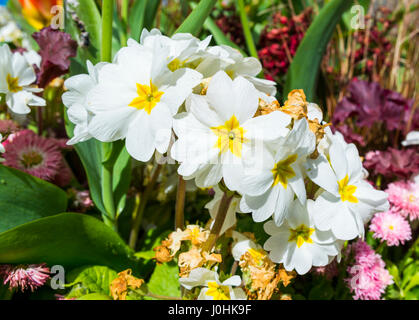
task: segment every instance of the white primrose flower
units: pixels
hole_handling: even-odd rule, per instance
[[[307,175],[318,185],[325,190],[317,198],[315,202],[315,212],[314,219],[317,229],[324,231],[331,230],[338,239],[348,240],[364,236],[364,224],[369,221],[374,213],[388,210],[389,206],[386,193],[382,191],[376,190],[365,180],[365,171],[362,165],[357,149],[354,144],[347,144],[340,135],[328,135],[329,145],[316,159],[307,161]]]
[[[254,149],[260,148],[264,141],[274,140],[281,136],[285,136],[288,132],[287,126],[292,118],[280,111],[253,118],[258,108],[258,92],[250,82],[239,76],[233,81],[225,72],[221,71],[212,77],[208,87],[206,96],[192,94],[187,103],[188,113],[179,114],[174,121],[174,130],[178,138],[171,150],[171,154],[174,159],[180,162],[178,173],[188,179],[195,178],[198,187],[207,187],[216,185],[223,179],[227,187],[231,190],[238,190],[242,178],[244,174],[242,155],[247,154],[251,158],[260,156]],[[250,158],[245,161],[252,161]]]
[[[229,278],[222,282],[220,282],[217,272],[204,268],[197,268],[192,270],[187,278],[180,278],[179,280],[181,285],[188,290],[190,290],[194,287],[203,287],[198,297],[198,300],[246,300],[247,298],[245,292],[240,288],[232,288],[241,286],[242,281],[240,277],[236,275]]]
[[[212,36],[209,36],[202,41],[188,33],[177,33],[170,38],[161,34],[160,30],[156,29],[152,29],[150,32],[145,29],[143,29],[140,40],[140,44],[139,44],[131,39],[128,42],[128,46],[140,46],[142,45],[153,49],[156,46],[162,48],[169,48],[169,53],[167,57],[168,68],[172,71],[186,67],[193,69],[199,64],[202,59],[202,56],[210,43]]]
[[[324,266],[330,263],[333,258],[338,255],[342,246],[342,241],[337,240],[330,231],[320,231],[315,227],[313,219],[314,211],[312,199],[307,200],[307,204],[304,207],[296,198],[289,209],[289,213],[280,228],[272,220],[265,223],[264,228],[267,233],[271,236],[264,244],[264,249],[270,252],[269,256],[272,261],[278,263],[282,263],[287,271],[291,271],[295,269],[297,273],[301,275],[306,273],[310,270],[312,266]]]
[[[412,131],[407,134],[405,139],[402,143],[403,146],[418,145],[419,145],[419,131]]]
[[[244,212],[252,212],[252,216],[255,222],[260,222],[264,221],[273,215],[273,219],[278,226],[281,225],[296,194],[299,201],[304,205],[306,201],[306,193],[304,179],[304,167],[303,165],[307,158],[315,149],[315,135],[310,131],[307,120],[304,118],[294,122],[293,128],[286,137],[279,139],[263,150],[263,161],[260,166],[246,167],[246,174],[240,187],[240,191],[243,195],[240,206],[240,209]]]
[[[75,124],[73,136],[67,143],[67,144],[71,145],[88,140],[92,137],[88,131],[88,126],[94,114],[90,110],[88,101],[87,99],[90,92],[98,83],[98,72],[106,63],[99,63],[95,66],[89,61],[87,61],[88,74],[81,74],[73,76],[67,79],[64,84],[68,91],[65,92],[62,96],[63,103],[68,109],[67,113],[70,121]]]
[[[204,79],[212,76],[220,70],[224,70],[232,79],[241,76],[253,83],[254,86],[260,91],[266,94],[273,96],[276,94],[275,82],[269,80],[257,78],[257,76],[262,70],[262,66],[259,60],[253,57],[244,57],[238,50],[225,45],[216,46],[208,47],[199,64],[195,69],[204,75]]]
[[[8,45],[6,44],[0,47],[0,93],[4,93],[6,96],[6,103],[12,112],[18,114],[28,114],[30,110],[29,106],[46,106],[45,100],[35,95],[34,93],[38,93],[43,90],[32,86],[36,79],[35,71],[22,54],[18,53],[12,53]]]
[[[234,226],[237,220],[236,215],[237,212],[241,212],[239,209],[240,197],[234,195],[231,201],[223,224],[221,229],[220,234],[221,235],[227,230]],[[218,213],[219,207],[221,203],[224,193],[219,187],[218,185],[213,187],[215,193],[213,199],[205,205],[205,208],[208,209],[211,217],[214,221],[211,226],[211,229],[213,224]]]
[[[240,261],[242,256],[246,253],[250,254],[257,263],[267,254],[260,245],[256,243],[237,231],[233,231],[233,236],[234,242],[232,248],[232,254],[235,261]]]
[[[149,161],[156,149],[161,153],[166,153],[171,139],[172,118],[177,112],[180,106],[191,93],[193,88],[200,83],[202,75],[195,71],[187,68],[179,69],[174,72],[170,72],[167,65],[168,48],[150,48],[142,46],[122,48],[118,53],[114,63],[103,66],[98,75],[98,83],[89,94],[89,108],[94,114],[88,126],[89,133],[95,138],[104,142],[108,142],[126,138],[126,148],[130,155],[140,161]]]

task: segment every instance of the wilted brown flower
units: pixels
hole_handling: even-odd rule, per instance
[[[129,290],[134,290],[140,288],[144,284],[144,280],[132,276],[132,269],[128,269],[119,273],[118,272],[118,277],[113,280],[110,286],[110,291],[112,296],[114,300],[125,300]]]

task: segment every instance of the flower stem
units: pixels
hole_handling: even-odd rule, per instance
[[[244,0],[237,0],[237,4],[239,11],[240,18],[246,43],[247,47],[249,51],[250,55],[258,59],[258,55],[257,51],[250,28],[248,17],[247,17],[244,4]]]
[[[159,163],[154,170],[154,172],[141,198],[140,199],[140,203],[138,207],[138,210],[136,214],[133,218],[132,226],[130,236],[129,242],[129,246],[135,250],[138,238],[139,231],[144,213],[145,208],[149,197],[153,190],[162,167]]]
[[[121,5],[121,18],[124,29],[121,35],[121,44],[122,46],[126,46],[127,42],[128,24],[128,16],[129,4],[129,0],[122,0]]]
[[[207,241],[206,242],[203,247],[204,251],[210,252],[214,246],[219,235],[225,220],[228,210],[229,207],[233,197],[232,193],[230,196],[227,192],[225,192],[221,200],[221,202],[219,206],[218,212],[213,225],[211,229],[210,234]]]
[[[186,186],[186,182],[183,178],[183,177],[179,175],[178,185],[177,192],[176,200],[175,221],[175,230],[179,229],[179,228],[183,230],[184,226],[184,208],[185,202]]]
[[[103,0],[102,9],[102,32],[101,55],[101,61],[106,62],[111,62],[112,58],[112,28],[113,16],[114,0]]]
[[[117,229],[115,208],[113,194],[113,164],[106,162],[109,160],[112,149],[112,143],[102,143],[102,183],[101,188],[102,194],[102,198],[106,213],[106,217],[104,217],[104,222],[115,230]],[[114,3],[113,0],[103,0],[102,7],[102,28],[101,51],[101,61],[106,62],[111,62],[112,58],[112,33],[113,11],[113,7]]]

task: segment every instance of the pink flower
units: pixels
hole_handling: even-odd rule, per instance
[[[419,218],[419,184],[412,181],[403,182],[400,181],[389,184],[385,191],[389,194],[388,199],[394,210],[398,212],[405,217],[409,216],[411,221]]]
[[[14,121],[10,120],[0,120],[0,134],[4,135],[2,136],[7,136],[7,135],[15,132],[19,130],[19,128],[17,124]]]
[[[338,265],[338,264],[335,258],[332,262],[325,266],[321,267],[314,267],[312,271],[316,274],[322,276],[324,276],[326,279],[331,280],[339,274]]]
[[[20,287],[22,292],[27,289],[30,288],[32,292],[37,288],[44,285],[50,277],[50,271],[48,267],[44,264],[31,264],[26,266],[24,265],[12,266],[14,265],[4,265],[0,266],[0,275],[3,275],[4,285],[8,284],[10,289]]]
[[[75,198],[75,203],[76,205],[81,207],[81,208],[85,209],[89,208],[93,206],[93,202],[91,198],[90,199],[90,194],[89,190],[85,190],[83,191],[77,191]]]
[[[380,255],[374,252],[368,244],[361,240],[358,241],[349,246],[349,252],[353,252],[355,261],[353,265],[347,269],[350,277],[345,280],[350,290],[354,294],[353,298],[356,300],[360,299],[363,300],[380,300],[387,286],[393,283],[392,277],[385,268],[385,264]]]
[[[390,211],[378,213],[373,217],[370,227],[370,230],[374,232],[373,237],[376,238],[381,239],[381,241],[386,241],[388,246],[397,246],[411,239],[411,229],[409,223],[401,216],[397,213]]]
[[[27,173],[45,180],[52,180],[56,175],[61,166],[62,160],[62,156],[60,150],[54,140],[52,140],[38,136],[32,130],[23,130],[9,136],[9,137],[3,144],[6,152],[3,154],[4,160],[3,164],[23,171]]]

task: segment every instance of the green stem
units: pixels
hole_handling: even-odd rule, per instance
[[[128,26],[128,16],[129,4],[129,0],[122,0],[121,7],[121,18],[124,29],[121,35],[121,44],[122,46],[126,46],[127,42]]]
[[[237,0],[237,3],[239,11],[240,18],[244,35],[247,47],[249,51],[250,55],[258,59],[258,55],[256,47],[253,38],[250,28],[249,21],[245,11],[244,0]]]
[[[156,183],[162,167],[159,163],[155,169],[153,174],[141,198],[140,199],[140,203],[138,207],[138,210],[133,219],[129,242],[131,248],[135,249],[137,243],[139,231],[144,213],[145,208],[149,197],[153,190]]]
[[[101,61],[106,62],[111,62],[112,58],[112,26],[113,18],[114,0],[103,0],[102,7],[102,32],[101,55]]]
[[[103,201],[106,213],[106,217],[104,217],[104,222],[115,230],[117,229],[115,209],[113,194],[113,164],[107,163],[112,149],[112,143],[102,143],[102,184],[101,188]],[[114,4],[113,0],[103,0],[102,7],[102,30],[101,53],[101,61],[106,62],[111,62],[112,58],[112,34],[113,8]]]

